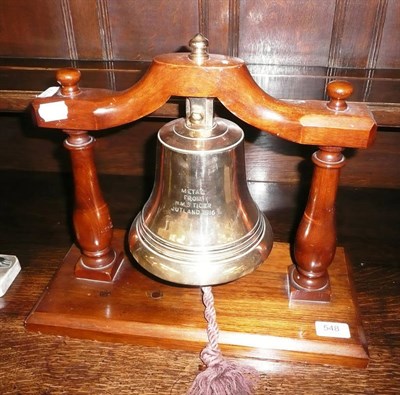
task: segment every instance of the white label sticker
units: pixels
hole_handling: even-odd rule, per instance
[[[42,98],[50,97],[54,96],[54,94],[58,92],[59,88],[58,86],[52,86],[54,87],[50,87],[38,95],[37,97]]]
[[[49,122],[59,120],[68,119],[68,108],[64,101],[59,101],[57,102],[40,104],[38,112],[40,116],[45,122]]]
[[[346,338],[351,338],[349,326],[347,323],[329,322],[320,321],[316,321],[315,324],[316,334],[323,337]]]

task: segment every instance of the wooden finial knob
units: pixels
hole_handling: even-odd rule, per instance
[[[189,45],[191,52],[189,55],[189,58],[194,61],[198,64],[202,64],[205,60],[209,59],[208,46],[208,39],[201,34],[199,34],[201,33],[197,34],[190,40]]]
[[[340,80],[330,82],[327,86],[327,93],[330,99],[331,100],[327,103],[327,107],[333,110],[338,111],[344,111],[347,107],[346,99],[348,99],[353,92],[353,88],[352,84],[346,81]]]
[[[61,86],[61,94],[65,96],[73,96],[79,93],[80,89],[78,85],[81,77],[81,74],[79,70],[74,68],[65,68],[57,71],[56,76],[57,81]]]

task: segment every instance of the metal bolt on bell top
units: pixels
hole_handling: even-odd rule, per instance
[[[213,98],[188,98],[187,103],[187,116],[165,124],[158,132],[158,153],[155,182],[151,196],[132,224],[129,235],[129,244],[131,252],[139,264],[150,273],[167,281],[181,284],[203,286],[229,282],[250,273],[266,259],[272,247],[272,231],[269,223],[252,199],[247,186],[244,157],[244,134],[241,128],[229,120],[213,117]]]

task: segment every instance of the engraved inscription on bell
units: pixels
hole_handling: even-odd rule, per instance
[[[177,213],[185,213],[191,215],[211,215],[213,216],[217,214],[217,210],[213,208],[212,204],[208,200],[205,190],[201,189],[189,188],[182,188],[180,192],[182,196],[180,200],[176,200],[171,208],[171,211]]]

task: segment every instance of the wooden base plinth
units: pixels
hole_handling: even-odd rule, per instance
[[[335,258],[329,270],[332,293],[331,303],[296,302],[289,305],[287,277],[287,267],[291,264],[289,245],[284,243],[275,243],[270,257],[253,273],[232,283],[213,287],[218,322],[220,329],[220,346],[225,356],[262,360],[279,360],[323,364],[334,364],[356,367],[365,367],[368,362],[368,355],[343,248],[338,248]],[[78,279],[74,277],[74,267],[80,251],[73,246],[51,282],[25,322],[27,329],[52,334],[97,340],[123,342],[159,347],[196,351],[200,352],[207,342],[205,321],[200,289],[165,284],[143,273],[136,265],[126,257],[112,283],[100,282]],[[335,333],[335,324],[347,324],[350,332],[349,338],[319,336],[316,332],[316,322],[326,322],[327,334],[339,336],[341,331]],[[114,248],[123,251],[125,234],[116,230]]]

